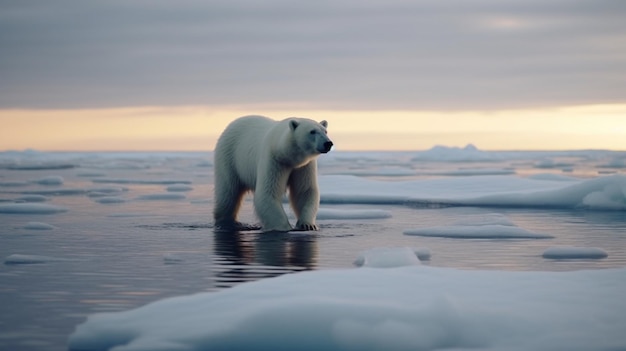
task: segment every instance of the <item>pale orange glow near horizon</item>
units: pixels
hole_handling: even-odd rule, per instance
[[[326,119],[329,123],[329,132],[338,150],[425,150],[435,145],[462,146],[471,143],[484,150],[542,150],[599,149],[626,150],[626,104],[577,106],[547,109],[448,112],[436,111],[357,111],[335,110],[279,109],[274,110],[261,108],[247,110],[229,107],[212,108],[203,106],[165,107],[141,107],[83,110],[0,110],[0,150],[21,150],[30,148],[43,151],[205,151],[212,150],[219,135],[229,122],[242,115],[261,114],[278,120],[291,116],[302,116],[317,120]]]

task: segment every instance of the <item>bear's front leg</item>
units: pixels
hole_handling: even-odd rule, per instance
[[[296,225],[296,230],[311,231],[315,231],[320,230],[315,223],[320,200],[320,196],[317,181],[317,166],[314,159],[307,165],[293,171],[289,180],[289,191],[290,203],[298,219]]]
[[[287,232],[293,229],[289,222],[286,214],[282,205],[282,200],[286,190],[288,174],[285,170],[278,166],[267,162],[262,162],[257,173],[256,187],[254,195],[254,205],[255,211],[262,224],[262,230],[265,232]]]
[[[277,199],[269,194],[263,192],[259,192],[254,194],[254,206],[256,213],[262,224],[262,231],[267,232],[287,232],[293,229],[289,222],[286,214],[282,206],[282,197]]]

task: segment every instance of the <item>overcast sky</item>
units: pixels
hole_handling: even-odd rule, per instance
[[[96,108],[130,106],[237,105],[299,106],[316,109],[405,109],[409,110],[508,109],[626,102],[626,1],[620,0],[436,0],[414,1],[391,0],[305,1],[136,1],[58,1],[0,0],[0,108]]]

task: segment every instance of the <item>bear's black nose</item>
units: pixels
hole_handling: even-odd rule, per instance
[[[324,146],[323,154],[324,153],[326,153],[330,151],[333,145],[334,144],[330,141],[326,141],[328,142],[325,142],[323,146]]]

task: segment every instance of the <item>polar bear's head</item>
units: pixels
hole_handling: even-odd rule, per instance
[[[289,120],[289,126],[294,139],[300,149],[311,155],[329,152],[333,146],[333,142],[327,137],[327,128],[328,124],[325,120],[318,123],[319,122],[304,118],[293,118]]]

